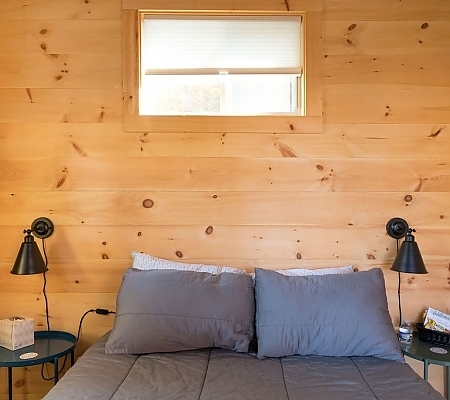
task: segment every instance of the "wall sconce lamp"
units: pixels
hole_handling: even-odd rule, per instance
[[[54,228],[52,221],[45,217],[41,217],[34,220],[30,228],[23,231],[26,235],[18,253],[16,260],[10,273],[17,275],[29,275],[42,273],[44,278],[43,294],[44,296],[46,309],[47,329],[50,330],[48,310],[48,302],[46,292],[46,278],[45,274],[48,269],[47,267],[48,261],[46,253],[44,240],[53,234]],[[42,245],[45,258],[45,262],[34,238],[33,235],[42,240]]]
[[[389,235],[397,240],[397,254],[390,269],[394,271],[398,272],[398,288],[399,320],[399,327],[402,322],[401,295],[401,278],[400,273],[424,274],[428,273],[426,269],[418,246],[412,233],[416,231],[410,228],[405,220],[397,217],[398,218],[392,218],[386,225],[386,230]],[[398,249],[398,240],[404,237],[405,239]]]

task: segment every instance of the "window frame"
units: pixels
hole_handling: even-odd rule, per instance
[[[267,0],[260,5],[255,5],[253,0],[234,0],[232,10],[224,8],[228,1],[218,1],[211,5],[209,0],[197,0],[196,2],[184,0],[173,0],[169,2],[158,0],[123,0],[122,28],[123,42],[123,128],[125,132],[245,132],[257,133],[262,132],[291,133],[322,133],[322,25],[321,0],[294,0],[282,3]],[[305,101],[305,115],[231,116],[166,116],[138,115],[139,73],[139,35],[140,25],[139,10],[154,12],[187,12],[200,13],[204,12],[229,14],[236,13],[279,15],[302,14],[304,19],[302,26],[305,43],[304,47]],[[187,5],[196,7],[187,9]]]

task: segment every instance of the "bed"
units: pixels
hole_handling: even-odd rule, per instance
[[[140,254],[134,254],[133,267],[125,271],[117,297],[116,317],[113,328],[84,353],[47,395],[44,400],[79,399],[200,399],[204,400],[247,399],[331,399],[335,400],[372,399],[442,399],[441,395],[415,373],[404,361],[388,310],[383,273],[379,268],[354,273],[351,266],[333,269],[272,271],[256,268],[254,276],[232,268],[175,263]]]

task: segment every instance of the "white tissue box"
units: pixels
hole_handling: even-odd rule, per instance
[[[16,350],[34,344],[34,321],[32,318],[20,317],[10,317],[12,318],[0,320],[0,346],[4,347],[10,350]]]

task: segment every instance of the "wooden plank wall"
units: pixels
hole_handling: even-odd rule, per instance
[[[396,242],[385,234],[385,223],[394,216],[404,217],[414,229],[429,275],[402,277],[403,313],[414,321],[427,305],[450,313],[450,5],[447,0],[418,0],[413,3],[399,0],[323,0],[323,132],[317,135],[299,134],[221,132],[213,133],[125,133],[122,129],[122,85],[121,0],[4,0],[0,1],[0,319],[17,314],[35,317],[36,330],[45,328],[42,276],[19,277],[8,274],[23,237],[22,231],[38,216],[47,216],[55,223],[55,233],[46,242],[50,270],[47,274],[51,327],[76,333],[81,315],[90,308],[113,308],[122,273],[131,263],[130,251],[137,250],[180,261],[213,263],[241,267],[312,267],[351,264],[361,270],[380,266],[385,272],[389,304],[394,323],[398,323],[396,274],[388,270],[396,251]],[[40,399],[52,384],[41,380],[39,367],[14,370],[14,391],[19,399]],[[78,354],[112,326],[113,317],[90,314],[85,318]],[[439,368],[432,369],[432,384],[443,391],[443,371]],[[6,370],[0,369],[0,398],[6,398]]]

